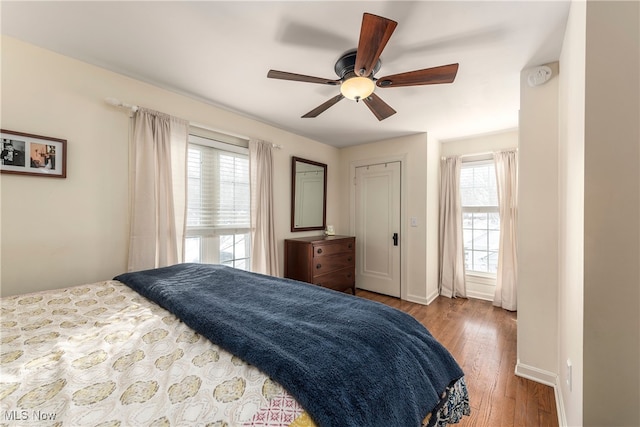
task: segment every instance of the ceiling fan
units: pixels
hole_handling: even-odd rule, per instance
[[[458,63],[407,72],[376,78],[375,74],[381,67],[380,56],[397,25],[396,21],[364,12],[358,47],[343,54],[336,63],[334,69],[339,78],[334,80],[274,70],[270,70],[267,75],[268,78],[296,81],[336,86],[340,85],[341,93],[332,98],[305,114],[301,118],[314,118],[344,98],[352,99],[357,102],[362,100],[377,118],[381,121],[397,112],[374,93],[376,87],[385,88],[450,83],[454,81],[458,68]]]

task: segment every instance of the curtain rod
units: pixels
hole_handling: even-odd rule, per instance
[[[104,99],[106,103],[113,106],[130,110],[132,112],[137,112],[140,108],[138,105],[130,104],[122,102],[116,98],[112,97],[108,97]],[[232,134],[226,131],[217,130],[207,126],[193,122],[189,122],[190,126],[217,133],[225,134],[236,138],[244,140],[248,142],[250,138],[246,136],[237,134]],[[283,147],[279,144],[272,143],[272,147],[277,149],[281,149]]]
[[[457,156],[461,158],[477,157],[484,156],[492,155],[498,152],[509,151],[513,151],[517,152],[519,150],[516,148],[509,148],[505,149],[500,149],[492,151],[487,151],[475,153],[473,153],[458,155]],[[449,155],[451,156],[442,156],[443,159],[447,157],[452,157],[457,155]]]
[[[482,152],[465,154],[459,156],[460,158],[475,157],[492,155],[495,153],[492,151],[484,151],[486,152]]]
[[[504,149],[498,149],[490,151],[480,152],[476,153],[472,153],[460,155],[460,157],[469,157],[487,155],[492,155],[498,152],[502,152],[513,151],[517,152],[519,148],[508,148]]]
[[[133,112],[135,112],[139,110],[139,106],[125,103],[122,102],[116,98],[110,97],[104,99],[106,103],[116,107],[125,108],[130,110]]]

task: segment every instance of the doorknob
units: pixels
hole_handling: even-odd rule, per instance
[[[393,237],[394,246],[398,246],[398,233],[394,233],[392,239]]]

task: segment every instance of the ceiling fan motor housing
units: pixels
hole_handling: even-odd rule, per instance
[[[335,65],[334,69],[336,73],[340,78],[344,80],[358,75],[354,71],[356,59],[357,49],[352,49],[343,54],[337,61]],[[373,68],[371,74],[369,77],[373,78],[374,74],[380,69],[381,65],[381,61],[379,58]]]

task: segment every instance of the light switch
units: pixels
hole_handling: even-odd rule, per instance
[[[417,227],[418,223],[417,218],[415,217],[411,217],[410,220],[410,226],[413,227]]]

